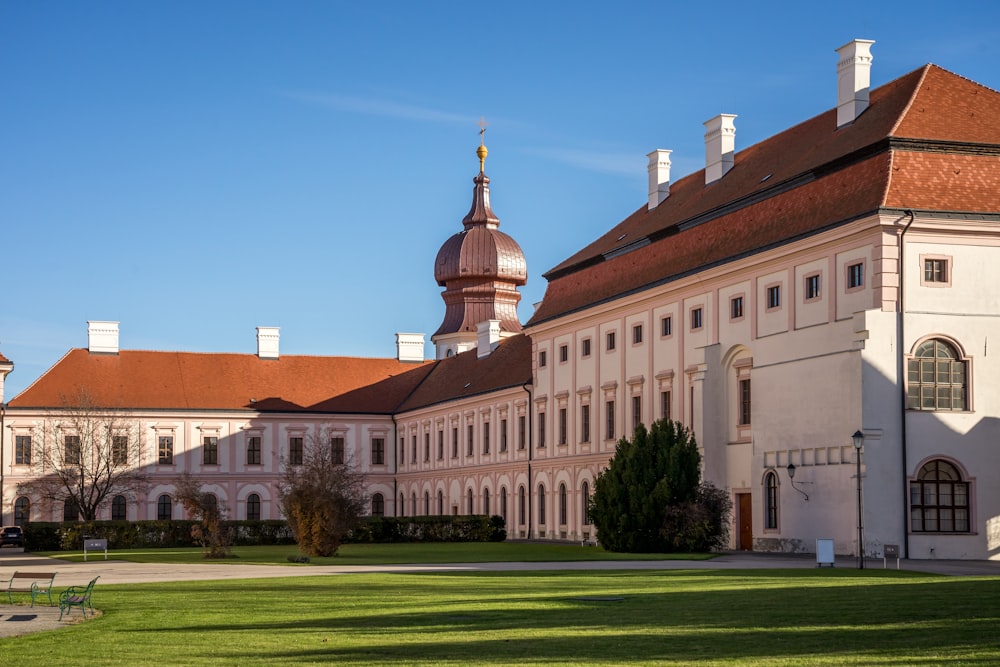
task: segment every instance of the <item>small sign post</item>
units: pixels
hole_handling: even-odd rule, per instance
[[[900,566],[899,555],[899,546],[892,544],[885,544],[883,547],[883,566],[886,570],[888,559],[895,558],[896,562],[896,569],[898,570]]]
[[[86,562],[87,558],[88,552],[93,551],[104,551],[105,560],[108,560],[107,543],[107,539],[84,539],[84,559]]]
[[[821,567],[828,564],[831,568],[835,566],[834,545],[834,540],[830,539],[816,539],[816,546],[817,566]]]

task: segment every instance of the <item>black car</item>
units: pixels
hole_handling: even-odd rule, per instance
[[[23,547],[23,534],[22,529],[18,526],[9,526],[3,528],[0,532],[0,549],[4,546],[8,546]]]

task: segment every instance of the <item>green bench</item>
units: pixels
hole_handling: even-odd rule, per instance
[[[8,583],[7,591],[9,603],[13,604],[13,592],[31,592],[31,606],[33,607],[37,598],[43,596],[48,596],[49,606],[53,606],[52,593],[52,585],[57,572],[25,572],[15,571]]]
[[[96,577],[85,586],[72,586],[60,593],[59,601],[60,613],[59,620],[61,621],[63,614],[75,607],[80,607],[85,619],[87,615],[87,608],[89,607],[93,615],[94,611],[91,601],[92,590],[96,582],[99,577]]]

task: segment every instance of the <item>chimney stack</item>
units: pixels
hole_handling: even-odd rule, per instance
[[[401,362],[424,362],[424,334],[416,333],[396,333],[397,360]]]
[[[119,322],[103,321],[88,321],[88,349],[90,353],[119,354]]]
[[[873,40],[856,39],[835,50],[839,56],[837,68],[838,84],[837,129],[851,123],[869,106],[870,72],[873,59],[870,50]]]
[[[648,167],[649,195],[648,210],[654,209],[669,196],[670,168],[671,162],[669,157],[672,151],[663,149],[657,149],[647,155],[649,160]]]
[[[477,326],[477,358],[482,358],[488,356],[496,346],[501,337],[500,320],[488,320],[479,323]]]
[[[257,327],[257,346],[258,350],[257,354],[260,359],[271,359],[275,360],[279,359],[279,327]]]
[[[737,116],[733,114],[721,114],[705,122],[706,133],[704,134],[706,154],[705,181],[706,185],[710,184],[720,179],[733,167],[734,161],[735,137],[735,128],[734,121]]]

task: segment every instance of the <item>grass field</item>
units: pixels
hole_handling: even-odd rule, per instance
[[[886,570],[807,569],[787,570],[703,570],[331,575],[256,580],[101,586],[94,597],[102,616],[62,630],[0,641],[0,653],[19,665],[361,665],[618,665],[622,664],[737,665],[1000,665],[1000,577],[941,577]]]

